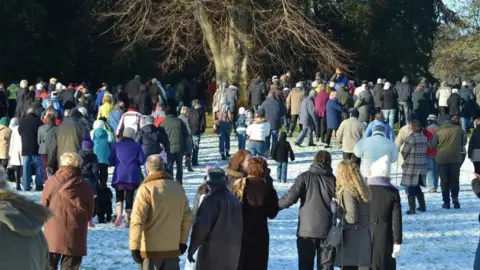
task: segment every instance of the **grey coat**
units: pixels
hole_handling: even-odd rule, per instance
[[[308,126],[312,126],[315,125],[316,120],[315,111],[315,102],[314,97],[310,96],[303,100],[301,104],[300,117],[300,124]]]
[[[56,126],[54,125],[49,125],[45,124],[38,129],[37,139],[39,147],[39,154],[48,154],[47,147],[55,134],[56,130]]]
[[[427,164],[427,157],[426,153],[428,148],[428,140],[426,136],[421,133],[411,133],[404,142],[403,147],[401,153],[404,160],[402,167],[403,172],[402,175],[401,185],[407,187],[414,187],[420,185],[425,186],[426,182]],[[422,180],[423,181],[419,182],[420,175]]]
[[[365,90],[358,94],[355,104],[355,108],[359,111],[359,116],[358,120],[361,122],[369,122],[370,118],[373,114],[375,107],[374,98],[370,90]]]
[[[349,119],[345,120],[341,123],[336,135],[339,142],[342,146],[342,151],[346,153],[353,153],[354,145],[363,138],[365,131],[365,126],[358,119],[354,117],[350,117]]]
[[[186,115],[180,115],[178,118],[182,120],[185,124],[187,128],[189,134],[188,135],[186,147],[186,153],[190,153],[193,149],[193,140],[191,134],[190,126],[189,124],[189,120]]]
[[[340,208],[343,213],[345,220],[343,235],[343,244],[336,250],[335,266],[352,266],[371,267],[371,242],[370,219],[370,203],[365,203],[356,195],[348,190],[338,192],[336,197],[340,202]]]

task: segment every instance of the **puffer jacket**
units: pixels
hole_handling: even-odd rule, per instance
[[[250,141],[259,141],[257,142],[265,141],[265,139],[270,133],[270,126],[269,122],[265,119],[264,118],[262,119],[255,119],[254,123],[248,126],[246,132],[247,135]]]
[[[187,149],[188,143],[189,133],[187,127],[184,122],[180,119],[172,115],[167,115],[167,116],[160,126],[164,129],[167,135],[170,147],[170,153],[185,153]]]
[[[137,133],[135,141],[142,145],[142,148],[146,157],[155,154],[160,154],[163,150],[160,144],[164,145],[165,149],[169,149],[168,140],[167,135],[162,127],[156,127],[152,124],[144,125]]]
[[[450,97],[452,93],[452,89],[449,87],[445,86],[439,88],[436,93],[436,98],[438,101],[438,105],[441,107],[448,107],[447,99]]]
[[[92,150],[81,150],[80,149],[79,154],[82,159],[81,169],[82,173],[82,177],[86,179],[98,179],[99,177],[99,169],[97,156],[95,154]]]
[[[109,140],[108,130],[107,132],[106,130],[101,128],[98,128],[93,131],[92,141],[93,139],[94,144],[94,148],[93,150],[97,157],[99,163],[104,164],[109,164],[109,158],[114,142]]]

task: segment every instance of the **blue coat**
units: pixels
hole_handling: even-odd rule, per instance
[[[42,102],[42,106],[46,111],[47,107],[47,100],[51,100],[52,102],[52,106],[54,110],[59,112],[60,119],[61,118],[63,118],[63,107],[62,107],[60,99],[56,98],[46,97]]]
[[[96,155],[97,155],[98,161],[99,163],[106,164],[110,164],[109,159],[109,158],[111,151],[112,145],[114,145],[109,142],[109,136],[107,131],[106,130],[101,128],[98,128],[94,130],[92,139],[94,143],[94,147],[93,150]]]
[[[368,173],[372,164],[383,156],[387,156],[390,165],[398,160],[398,149],[395,143],[390,140],[384,136],[385,134],[381,132],[375,131],[371,137],[366,138],[362,138],[354,147],[354,154],[363,161],[361,165],[362,173],[364,177],[369,177]],[[387,166],[387,177],[390,177],[391,166]]]
[[[110,126],[111,130],[116,131],[119,125],[121,118],[123,114],[123,111],[117,110],[114,108],[110,113],[107,121],[109,126]]]
[[[368,137],[372,136],[376,126],[380,125],[384,127],[385,128],[385,132],[386,138],[392,140],[390,141],[395,142],[395,136],[393,131],[389,124],[386,123],[378,120],[373,120],[368,126],[365,132],[364,136],[365,138]]]
[[[343,110],[343,108],[337,99],[330,99],[327,101],[326,108],[327,128],[330,129],[338,129],[341,123],[341,117]]]
[[[102,104],[103,98],[106,92],[106,90],[103,90],[99,92],[98,93],[96,97],[95,106],[96,110],[99,110],[99,108]]]
[[[128,184],[133,185],[136,189],[140,184],[142,179],[140,178],[141,174],[140,166],[144,164],[146,160],[144,153],[140,144],[135,142],[133,139],[126,139],[115,144],[111,152],[109,159],[110,164],[115,167],[112,179],[112,185],[115,189],[118,184]]]
[[[281,127],[282,120],[281,122],[282,117],[284,117],[286,113],[286,109],[285,105],[281,102],[271,97],[270,97],[262,103],[261,107],[265,110],[265,115],[270,125],[270,129],[273,130],[279,130]]]

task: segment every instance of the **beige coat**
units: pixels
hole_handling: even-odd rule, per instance
[[[11,135],[12,132],[11,131],[7,126],[1,125],[0,126],[0,159],[8,159],[9,157],[9,151]]]
[[[342,146],[342,151],[346,153],[353,153],[354,145],[363,138],[365,131],[365,126],[358,119],[354,117],[350,117],[350,118],[342,122],[336,134],[337,139]]]
[[[179,243],[187,243],[189,233],[192,223],[192,215],[186,195],[182,185],[174,181],[170,175],[164,172],[159,172],[148,175],[138,189],[132,212],[130,225],[129,238],[129,242],[130,250],[140,250],[142,258],[155,259],[176,258],[180,256]]]
[[[286,105],[288,112],[289,110],[290,115],[299,115],[300,113],[301,107],[301,103],[304,98],[304,93],[298,88],[293,88],[293,89],[288,96],[286,100]]]

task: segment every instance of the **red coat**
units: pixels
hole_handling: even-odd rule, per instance
[[[431,139],[435,133],[434,131],[426,130],[424,130],[424,134],[427,138],[427,139],[429,143]],[[433,150],[429,147],[428,146],[427,153],[427,157],[435,157],[437,153],[437,149]]]
[[[322,90],[319,92],[318,92],[315,98],[315,112],[317,116],[321,117],[325,117],[326,113],[326,104],[329,98],[329,94],[326,91]]]

